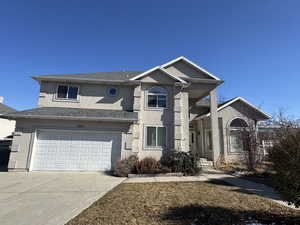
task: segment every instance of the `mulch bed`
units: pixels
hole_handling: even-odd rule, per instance
[[[67,223],[67,225],[191,225],[205,225],[256,224],[300,224],[300,210],[294,210],[283,206],[259,196],[245,192],[237,187],[229,185],[223,182],[172,182],[168,183],[133,183],[121,184],[76,217]]]

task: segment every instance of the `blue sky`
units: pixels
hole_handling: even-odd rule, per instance
[[[242,96],[254,104],[260,106],[268,113],[272,113],[282,107],[291,115],[300,116],[299,86],[300,80],[300,0],[206,0],[184,1],[175,0],[169,1],[153,0],[143,1],[139,0],[63,1],[59,0],[43,1],[1,1],[0,14],[0,77],[0,95],[5,96],[5,103],[19,110],[36,107],[39,90],[37,82],[31,79],[32,75],[130,70],[146,70],[182,55],[226,81],[218,90],[218,94],[228,98]]]

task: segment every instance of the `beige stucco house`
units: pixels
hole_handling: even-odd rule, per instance
[[[167,63],[148,70],[144,72],[106,72],[83,74],[73,74],[38,76],[32,78],[40,83],[40,92],[37,108],[8,114],[1,118],[16,120],[16,126],[9,163],[9,170],[56,170],[97,171],[110,170],[116,161],[134,154],[140,158],[151,156],[159,159],[165,151],[193,151],[199,153],[202,157],[215,163],[220,159],[229,160],[240,151],[231,131],[233,127],[249,120],[258,121],[268,119],[268,115],[241,98],[234,99],[220,106],[217,102],[216,89],[223,81],[184,57],[180,57]],[[201,104],[209,96],[208,104]]]
[[[8,136],[12,135],[15,129],[15,121],[12,121],[4,118],[0,118],[0,140],[2,140],[6,138]],[[9,113],[16,112],[16,110],[4,104],[4,99],[1,95],[0,97],[0,116]]]

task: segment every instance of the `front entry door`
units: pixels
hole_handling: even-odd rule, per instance
[[[210,160],[212,159],[212,133],[210,129],[206,129],[205,132],[205,157]]]
[[[196,152],[197,148],[196,150],[196,132],[191,130],[190,131],[190,135],[189,139],[190,145],[190,151],[195,152]]]

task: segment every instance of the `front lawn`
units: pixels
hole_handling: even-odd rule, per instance
[[[254,220],[260,224],[300,224],[300,211],[290,209],[256,195],[250,194],[234,186],[230,186],[225,183],[219,182],[210,183],[206,182],[183,182],[177,183],[147,183],[121,184],[76,217],[67,223],[67,225],[154,225],[183,225],[187,224],[202,225],[208,225],[253,224]]]

